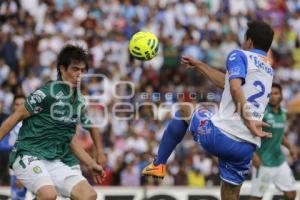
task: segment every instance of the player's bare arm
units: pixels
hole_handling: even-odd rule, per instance
[[[31,115],[24,106],[21,106],[11,115],[3,122],[1,127],[0,128],[0,141],[4,138],[6,134],[8,134],[13,127],[19,122],[27,118]]]
[[[298,151],[296,147],[290,143],[286,135],[283,137],[282,144],[282,145],[286,147],[289,151],[291,156],[294,161],[297,160],[298,155]]]
[[[245,124],[254,135],[260,137],[264,137],[268,138],[272,137],[271,133],[266,132],[262,131],[262,127],[268,127],[269,125],[263,121],[259,121],[251,120],[251,115],[250,117],[247,108],[247,101],[243,92],[242,87],[242,80],[238,78],[230,80],[230,91],[233,99],[237,108],[241,107],[241,111],[240,113],[243,120]]]
[[[193,68],[195,69],[206,76],[212,81],[215,86],[221,89],[224,89],[225,81],[225,73],[219,71],[215,69],[200,61],[198,61],[188,56],[182,56],[181,63],[183,65],[188,68]]]
[[[105,174],[102,167],[94,161],[86,151],[82,148],[78,142],[76,137],[73,137],[72,141],[71,142],[70,147],[73,152],[78,159],[85,165],[86,165],[90,172],[95,176],[99,176],[100,178],[101,179],[96,182],[101,182],[105,176]]]
[[[104,156],[102,141],[100,137],[99,132],[97,128],[93,128],[93,127],[89,129],[92,139],[94,143],[96,159],[97,163],[102,164],[100,165],[105,166],[107,161],[106,158],[105,154]]]
[[[255,168],[259,168],[260,164],[261,166],[261,161],[259,157],[256,153],[253,153],[253,156],[252,161],[253,165]]]

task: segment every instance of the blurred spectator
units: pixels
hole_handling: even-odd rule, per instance
[[[10,67],[4,63],[6,62],[4,60],[1,56],[0,59],[0,85],[2,85],[4,81],[6,81],[8,77],[8,75],[10,71]]]
[[[0,142],[0,164],[1,162],[0,169],[0,185],[8,185],[9,183],[9,177],[8,162],[10,149],[7,146],[9,145],[5,145],[5,143],[7,141],[3,141],[8,139],[6,138],[4,138],[4,140]],[[0,126],[4,120],[9,116],[5,114],[3,112],[3,102],[0,101]]]
[[[141,174],[140,176],[140,171],[135,164],[135,159],[136,159],[134,155],[130,153],[128,153],[125,157],[125,168],[122,170],[121,175],[121,185],[124,186],[139,186],[140,184]]]
[[[187,170],[186,165],[182,165],[181,167],[180,165],[178,172],[176,173],[177,172],[173,172],[174,174],[173,173],[174,179],[174,185],[183,186],[183,185],[187,185],[188,181],[187,180],[187,172],[186,172]]]
[[[174,185],[174,178],[170,171],[170,170],[167,169],[167,172],[163,180],[161,185],[166,186],[170,186]]]
[[[0,5],[0,15],[3,16],[8,17],[13,16],[17,13],[19,6],[17,1],[10,0],[7,0],[3,1]]]
[[[299,69],[300,71],[300,44],[299,39],[297,39],[295,45],[295,47],[292,51],[293,59],[294,63],[294,67]]]
[[[16,53],[17,53],[17,48],[16,44],[12,41],[12,36],[11,34],[7,34],[1,49],[0,50],[2,56],[3,54],[3,57],[7,65],[9,65],[13,71],[16,71],[18,66],[18,61]]]
[[[178,55],[179,51],[178,46],[177,47],[173,41],[173,37],[171,36],[169,36],[166,40],[163,48],[164,60],[163,67],[171,69],[177,66],[178,59],[179,53]]]
[[[4,113],[4,102],[0,100],[0,124],[2,124],[2,123],[8,116],[8,115]]]
[[[210,44],[209,48],[207,50],[206,60],[207,64],[211,66],[219,69],[223,69],[224,67],[224,54],[223,54],[221,49],[220,48],[221,38],[217,37],[216,37],[212,39],[209,44]]]
[[[188,186],[195,187],[201,187],[199,188],[205,187],[205,178],[203,174],[200,169],[200,168],[194,166],[191,168],[193,169],[188,172]]]

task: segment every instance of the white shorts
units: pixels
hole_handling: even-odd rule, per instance
[[[295,183],[295,179],[291,170],[287,162],[284,162],[283,164],[277,167],[272,167],[260,166],[258,170],[254,168],[253,166],[251,186],[252,184],[251,192],[251,196],[259,197],[263,197],[264,194],[267,190],[271,182],[272,183],[282,192],[294,191],[296,190]]]
[[[44,160],[40,160],[33,156],[24,155],[22,158],[19,155],[12,166],[16,176],[24,185],[27,189],[35,193],[42,187],[48,185],[54,185],[60,196],[70,197],[73,187],[77,184],[83,180],[86,180],[82,175],[79,164],[71,167],[58,160],[50,161]]]

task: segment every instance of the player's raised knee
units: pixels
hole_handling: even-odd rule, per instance
[[[97,194],[93,187],[86,181],[81,181],[81,182],[74,186],[73,190],[72,188],[71,197],[72,199],[89,200],[96,200],[97,198]]]
[[[58,195],[55,189],[51,186],[45,186],[38,190],[36,194],[37,200],[56,200]]]
[[[95,190],[91,187],[90,188],[83,191],[78,199],[85,200],[96,200],[97,198],[97,194]]]
[[[97,194],[95,190],[93,188],[89,193],[87,197],[88,200],[96,200],[97,198]]]
[[[54,192],[52,193],[43,194],[41,200],[56,200],[58,195],[56,195],[58,194]]]
[[[288,191],[290,192],[285,192],[284,195],[287,200],[294,200],[296,197],[296,191]]]

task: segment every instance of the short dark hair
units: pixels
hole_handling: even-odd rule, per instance
[[[262,50],[267,52],[270,48],[273,40],[274,32],[272,28],[266,23],[262,21],[251,21],[253,22],[248,22],[248,28],[246,32],[246,40],[251,39],[253,43],[254,48]]]
[[[25,99],[25,95],[21,94],[18,94],[14,96],[13,102],[14,102],[18,99],[21,98]]]
[[[280,84],[276,83],[272,83],[272,89],[273,87],[279,89],[280,93],[282,93],[282,88]]]
[[[69,44],[63,47],[63,48],[58,55],[57,60],[57,68],[58,76],[61,76],[60,67],[63,66],[66,70],[72,62],[81,62],[85,64],[85,67],[87,71],[89,67],[88,62],[88,51],[83,48],[79,46]]]

